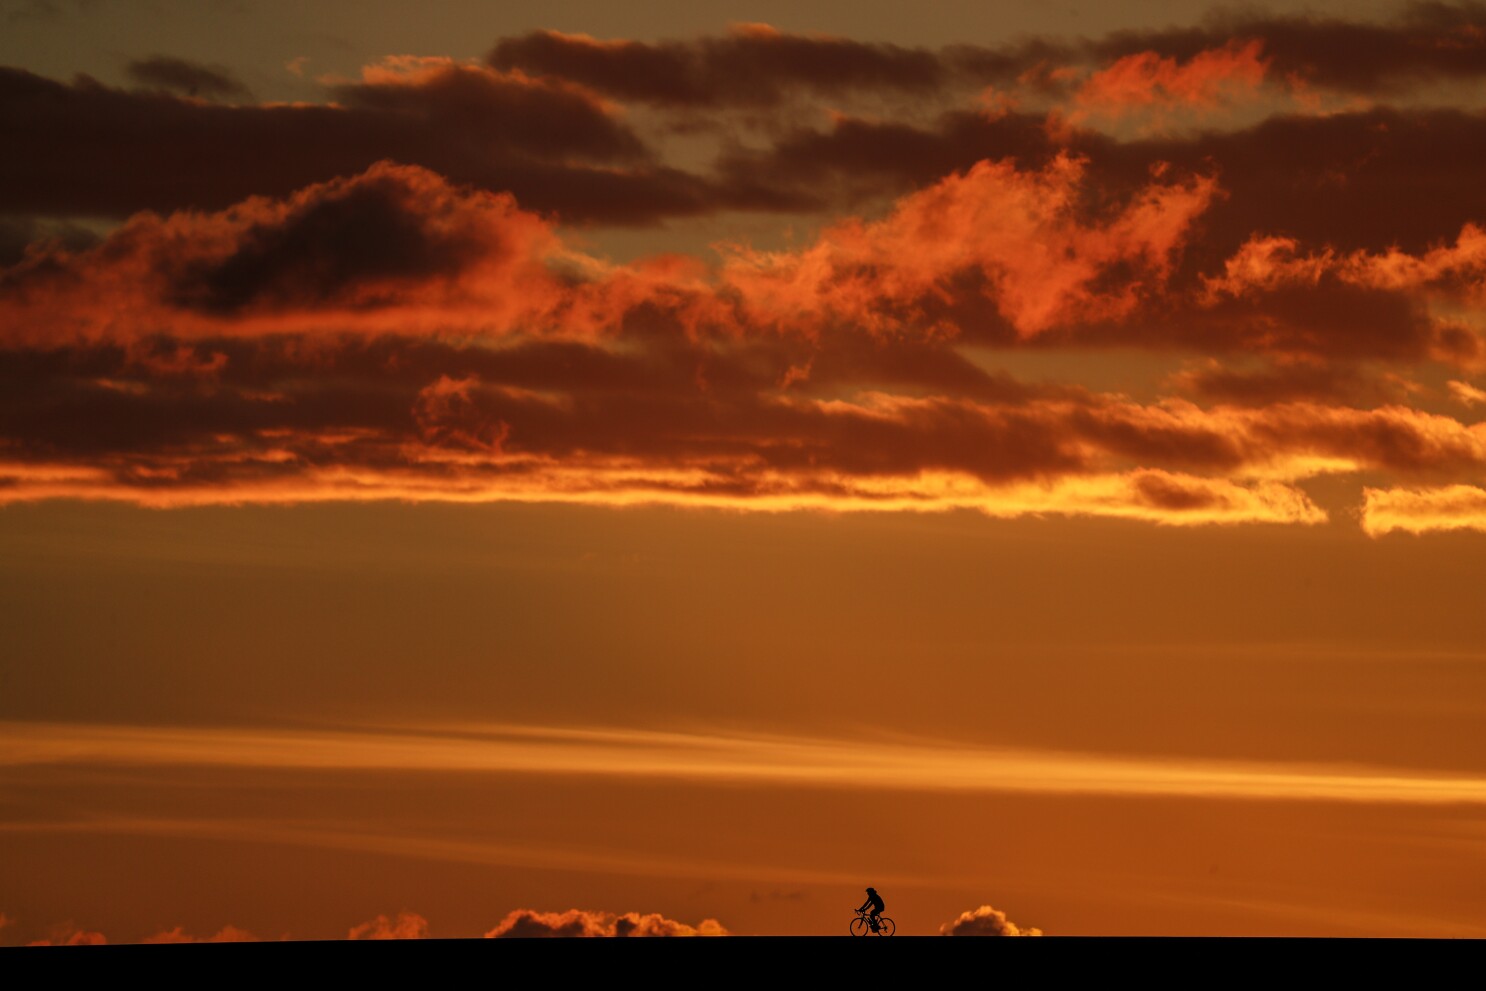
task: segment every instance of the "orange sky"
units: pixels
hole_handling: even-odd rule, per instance
[[[1319,8],[1307,16],[1106,5],[1070,22],[945,6],[938,21],[901,34],[885,6],[852,20],[828,3],[812,24],[758,10],[696,24],[651,13],[620,25],[577,3],[536,25],[507,14],[467,50],[478,11],[449,3],[444,34],[399,43],[393,8],[325,5],[319,15],[345,27],[333,58],[308,22],[249,5],[234,49],[183,5],[147,36],[107,6],[16,6],[0,64],[0,192],[0,940],[654,932],[837,933],[872,883],[907,933],[1035,927],[1052,934],[1486,935],[1480,839],[1486,824],[1486,625],[1478,604],[1486,513],[1486,201],[1480,185],[1486,21],[1475,7]]]

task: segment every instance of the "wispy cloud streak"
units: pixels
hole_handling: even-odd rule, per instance
[[[1486,804],[1486,780],[1477,776],[1409,774],[1378,767],[1134,757],[1004,748],[981,748],[910,741],[704,734],[630,729],[576,729],[506,726],[458,728],[454,730],[366,732],[168,728],[13,722],[3,725],[0,766],[33,767],[53,765],[248,768],[453,773],[467,772],[597,776],[621,779],[676,779],[703,782],[753,782],[806,787],[896,789],[907,791],[1000,792],[1434,804]]]

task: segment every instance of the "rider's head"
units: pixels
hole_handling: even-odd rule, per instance
[[[875,888],[871,887],[866,887],[866,892],[870,894],[875,894]]]

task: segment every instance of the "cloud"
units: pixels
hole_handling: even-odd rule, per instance
[[[1015,159],[1022,169],[1040,169],[1061,153],[1084,160],[1088,187],[1111,197],[1149,184],[1151,169],[1165,166],[1174,174],[1213,175],[1224,194],[1208,204],[1188,255],[1188,269],[1211,270],[1256,236],[1290,238],[1309,248],[1384,253],[1393,248],[1416,254],[1458,236],[1464,223],[1486,218],[1486,193],[1474,182],[1475,164],[1486,151],[1486,116],[1470,108],[1383,106],[1315,115],[1298,112],[1245,120],[1241,126],[1118,139],[1069,124],[1055,134],[1048,129],[1046,113],[1028,108],[993,115],[961,109],[912,119],[835,115],[826,128],[787,126],[763,145],[729,148],[718,161],[718,172],[725,182],[750,181],[783,197],[814,197],[837,208],[880,207],[882,199],[931,185],[948,173],[968,170],[978,161]],[[1416,154],[1420,146],[1431,148],[1428,157]]]
[[[1314,287],[1330,276],[1347,285],[1380,290],[1417,290],[1425,288],[1453,290],[1469,298],[1479,296],[1482,277],[1486,274],[1486,230],[1469,221],[1462,226],[1453,244],[1437,244],[1415,254],[1393,247],[1379,252],[1355,251],[1341,255],[1328,247],[1306,253],[1294,238],[1274,236],[1254,236],[1244,243],[1235,255],[1225,261],[1223,275],[1205,280],[1209,296],[1242,296],[1248,293],[1294,287]]]
[[[1061,155],[1039,172],[1022,171],[1010,162],[981,162],[899,202],[890,216],[874,223],[846,222],[826,230],[812,247],[796,253],[737,252],[724,267],[723,278],[743,296],[756,320],[828,328],[845,322],[888,334],[914,324],[920,334],[945,323],[962,332],[974,329],[955,320],[956,304],[988,302],[1018,336],[1029,337],[1067,323],[1118,319],[1134,311],[1144,294],[1159,292],[1194,221],[1216,194],[1216,183],[1203,176],[1146,185],[1107,219],[1095,222],[1080,215],[1076,198],[1084,177],[1084,163]]]
[[[0,725],[0,767],[180,768],[389,771],[428,774],[479,772],[597,777],[620,781],[675,780],[948,793],[1202,797],[1210,799],[1429,805],[1486,805],[1486,777],[1436,772],[1401,775],[1395,766],[1143,757],[1101,753],[887,742],[862,738],[667,732],[610,726],[562,727],[505,724],[405,726],[356,732],[124,726],[10,721]],[[492,846],[489,842],[423,845],[386,834],[134,817],[100,824],[85,820],[6,826],[14,830],[97,830],[148,835],[208,835],[389,852],[478,863],[506,863],[608,870],[624,865],[622,873],[669,874],[664,864],[618,857],[578,858],[560,851]]]
[[[0,268],[16,264],[23,260],[29,252],[47,252],[59,248],[70,251],[85,250],[97,244],[101,238],[97,232],[85,226],[64,221],[43,222],[31,217],[0,218]]]
[[[1168,397],[1150,403],[1074,387],[1028,384],[978,369],[947,343],[854,336],[653,336],[649,330],[632,337],[553,339],[521,335],[496,347],[404,336],[306,338],[299,334],[0,348],[0,428],[6,501],[63,496],[121,498],[154,505],[358,498],[581,501],[614,504],[648,501],[761,509],[932,510],[968,508],[994,515],[1065,513],[1143,519],[1161,523],[1318,522],[1326,517],[1293,483],[1320,473],[1375,471],[1436,483],[1481,470],[1486,461],[1483,427],[1395,402],[1369,409],[1336,404],[1302,367],[1297,380],[1255,384],[1211,368],[1187,374],[1186,383],[1220,402],[1210,407]],[[328,292],[367,298],[372,289],[336,277]],[[253,303],[273,319],[279,298]]]
[[[889,216],[874,222],[847,221],[830,227],[808,249],[768,253],[734,245],[716,272],[665,257],[617,267],[563,248],[548,225],[506,196],[458,186],[422,168],[380,163],[358,176],[310,186],[284,199],[254,198],[216,214],[138,215],[94,251],[36,251],[0,278],[10,293],[15,328],[41,332],[159,327],[163,318],[179,330],[192,325],[191,313],[220,317],[245,312],[339,309],[342,322],[388,328],[433,316],[446,326],[454,320],[488,329],[614,330],[643,313],[680,322],[687,330],[777,328],[812,336],[846,323],[879,335],[1010,332],[1023,338],[1078,322],[1120,320],[1161,290],[1196,218],[1217,193],[1213,180],[1201,176],[1146,184],[1106,217],[1090,218],[1082,208],[1084,164],[1061,156],[1039,171],[1020,170],[1011,162],[984,162],[903,199]],[[74,290],[85,282],[94,290],[83,298]],[[1042,245],[1036,252],[1021,249],[1030,240]]]
[[[624,937],[709,936],[726,936],[729,932],[714,919],[705,919],[694,927],[656,914],[625,913],[621,915],[576,909],[558,913],[522,909],[509,912],[500,923],[485,934],[486,938]]]
[[[48,239],[34,220],[18,227],[19,258],[0,278],[0,501],[103,497],[159,506],[336,499],[531,500],[719,507],[1091,515],[1173,524],[1318,523],[1328,516],[1299,486],[1319,474],[1375,473],[1373,487],[1474,485],[1484,464],[1481,426],[1441,412],[1424,383],[1447,377],[1456,414],[1472,397],[1458,385],[1485,364],[1486,236],[1479,221],[1458,218],[1446,238],[1350,247],[1351,235],[1311,240],[1291,230],[1241,227],[1233,201],[1263,188],[1219,161],[1197,169],[1191,148],[1293,152],[1317,136],[1359,152],[1384,142],[1382,185],[1402,181],[1408,155],[1389,129],[1398,122],[1409,140],[1443,127],[1462,156],[1486,131],[1460,113],[1285,122],[1189,140],[1122,142],[1082,133],[1066,148],[1022,115],[941,118],[939,132],[842,118],[818,140],[792,130],[781,140],[800,178],[846,165],[845,151],[908,142],[906,178],[1002,139],[1030,155],[979,159],[865,215],[840,217],[792,248],[720,243],[716,259],[662,254],[620,264],[589,252],[511,195],[389,160],[281,195],[256,195],[220,209],[138,214],[97,242]],[[369,67],[324,111],[458,122],[496,108],[552,111],[552,124],[500,135],[529,155],[598,156],[622,170],[648,154],[614,108],[576,82],[437,59],[396,58]],[[1259,50],[1240,46],[1204,62],[1189,54],[1146,65],[1171,97],[1204,101]],[[1127,393],[1089,387],[1070,361],[1115,351],[1137,371]],[[1055,376],[1020,379],[1001,368],[1054,360]]]
[[[779,196],[722,189],[688,173],[658,164],[636,135],[597,98],[570,85],[448,60],[395,59],[368,69],[364,79],[335,84],[327,94],[334,103],[218,105],[158,92],[127,92],[82,76],[69,85],[16,69],[0,69],[0,139],[18,152],[0,160],[0,214],[124,217],[140,210],[217,209],[254,195],[284,196],[303,186],[359,172],[387,157],[430,168],[458,182],[515,194],[526,207],[572,219],[636,223],[730,207],[781,206]]]
[[[518,72],[506,73],[441,57],[393,56],[363,68],[360,80],[331,86],[331,93],[340,104],[394,118],[401,116],[427,117],[433,126],[457,129],[464,138],[481,137],[487,151],[522,151],[548,160],[569,156],[597,161],[623,161],[644,158],[647,152],[637,137],[603,104],[585,90],[559,82],[535,79]]]
[[[557,245],[546,222],[517,208],[511,196],[455,187],[420,167],[378,163],[359,175],[308,187],[284,199],[254,198],[215,214],[138,215],[96,248],[75,253],[57,249],[33,253],[0,279],[23,314],[11,330],[43,331],[49,324],[58,330],[129,335],[131,329],[117,314],[132,313],[135,329],[166,319],[179,330],[190,324],[224,327],[224,318],[265,313],[270,327],[285,328],[279,316],[338,309],[350,315],[392,310],[405,315],[418,309],[480,306],[480,321],[498,326],[503,305],[516,304],[516,314],[527,314],[554,277],[542,265],[542,257]],[[74,300],[70,314],[65,299],[83,284],[94,290],[89,301]]]
[[[51,927],[46,937],[28,942],[28,946],[56,946],[103,945],[109,943],[105,935],[97,931],[82,929],[69,922]]]
[[[1482,390],[1466,382],[1453,380],[1446,383],[1452,397],[1458,402],[1470,408],[1480,404],[1486,404],[1486,390]]]
[[[397,913],[396,918],[390,918],[386,915],[379,915],[373,919],[351,927],[346,938],[352,940],[427,939],[429,934],[429,925],[427,920],[419,914],[404,910]]]
[[[1210,114],[1223,106],[1258,101],[1271,61],[1263,56],[1263,41],[1233,39],[1220,46],[1203,50],[1182,61],[1150,50],[1125,55],[1088,76],[1077,88],[1067,109],[1069,122],[1085,124],[1104,118],[1116,121],[1138,113],[1147,116],[1156,127],[1187,110]]]
[[[714,919],[706,919],[692,926],[655,914],[626,913],[620,914],[572,909],[561,914],[520,909],[511,911],[497,926],[485,934],[486,938],[559,937],[612,937],[727,936],[729,932]],[[393,917],[382,915],[350,928],[346,940],[428,939],[429,922],[418,913],[402,910]],[[140,943],[151,944],[258,942],[261,938],[237,926],[227,925],[211,936],[193,936],[178,926],[141,939]],[[110,942],[101,932],[80,929],[69,922],[51,927],[46,938],[33,941],[27,945],[101,945]],[[10,921],[0,913],[0,929]]]
[[[1252,39],[1261,44],[1274,72],[1315,87],[1368,96],[1402,92],[1425,83],[1450,80],[1468,80],[1486,73],[1486,8],[1477,3],[1430,3],[1408,4],[1390,20],[1354,20],[1305,14],[1287,15],[1241,12],[1217,12],[1198,27],[1116,32],[1088,45],[1091,55],[1117,58],[1148,49],[1168,58],[1187,59],[1232,38]]]
[[[975,909],[963,912],[953,921],[941,925],[939,931],[941,935],[953,936],[1043,936],[1042,930],[1029,927],[1020,927],[1008,919],[1005,913],[988,905],[982,905]]]
[[[1486,489],[1470,485],[1459,484],[1434,488],[1415,489],[1397,488],[1389,489],[1367,488],[1363,492],[1362,524],[1364,531],[1374,537],[1397,531],[1418,534],[1434,531],[1486,531]]]
[[[524,262],[540,251],[538,243],[549,237],[542,223],[516,209],[509,197],[453,192],[439,178],[421,170],[382,164],[354,179],[312,188],[280,205],[256,204],[234,211],[235,229],[201,232],[202,256],[187,258],[169,275],[172,300],[190,309],[229,314],[246,309],[316,308],[331,305],[359,308],[383,306],[430,286],[454,280],[479,265],[485,278],[500,279],[504,261]],[[212,253],[206,239],[225,236],[225,250]]]
[[[864,90],[922,93],[936,90],[947,75],[941,61],[931,51],[824,36],[787,34],[762,24],[735,25],[726,35],[685,41],[642,42],[629,40],[600,40],[587,36],[544,31],[499,40],[487,58],[494,67],[571,80],[619,99],[675,106],[773,106],[798,90],[825,95]]]
[[[183,926],[177,926],[172,929],[160,932],[139,941],[146,944],[177,943],[229,943],[261,941],[261,938],[248,931],[229,924],[209,936],[195,936],[185,932]]]
[[[1194,27],[1114,32],[1096,39],[1028,38],[999,48],[964,44],[934,49],[863,43],[841,38],[787,33],[764,25],[737,25],[724,35],[646,42],[543,31],[498,40],[487,59],[493,66],[575,81],[619,100],[688,107],[773,106],[793,97],[871,92],[920,94],[997,84],[1055,93],[1077,91],[1088,101],[1214,103],[1227,91],[1253,89],[1268,74],[1305,93],[1372,97],[1405,94],[1432,83],[1476,78],[1486,73],[1486,10],[1477,4],[1413,4],[1389,21],[1220,11]]]
[[[230,71],[220,66],[212,66],[169,56],[158,55],[130,61],[125,68],[126,75],[141,85],[168,91],[189,97],[199,97],[203,99],[245,99],[251,97],[251,93]]]

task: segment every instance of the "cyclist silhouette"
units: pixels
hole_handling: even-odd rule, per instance
[[[870,926],[875,933],[878,928],[878,918],[885,909],[885,903],[874,887],[866,887],[868,898],[857,911],[860,912],[866,910],[870,905],[871,909],[869,916]]]

